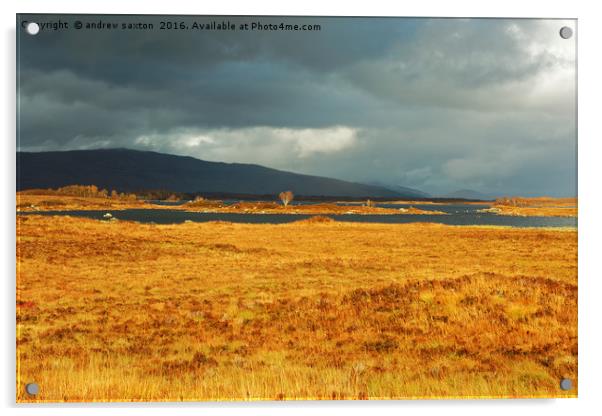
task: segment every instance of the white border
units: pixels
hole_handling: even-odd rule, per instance
[[[1,295],[2,302],[1,363],[0,389],[2,396],[1,404],[9,415],[69,415],[118,413],[125,415],[161,415],[167,412],[182,414],[234,414],[242,411],[251,415],[326,413],[340,411],[356,416],[373,410],[383,415],[420,411],[427,414],[464,415],[479,414],[496,415],[542,413],[546,415],[591,414],[599,412],[602,407],[600,353],[602,349],[600,323],[602,299],[602,271],[597,261],[602,253],[600,221],[602,182],[600,143],[600,79],[602,72],[600,53],[602,17],[596,10],[596,2],[568,0],[531,3],[523,0],[487,1],[472,0],[400,2],[372,0],[357,4],[341,1],[308,0],[291,4],[281,1],[254,0],[186,2],[177,0],[159,1],[131,1],[20,0],[11,4],[1,3],[2,38],[1,77],[3,95],[1,103],[2,127],[2,201],[0,205],[3,233],[1,254],[3,267]],[[15,17],[16,13],[110,13],[155,14],[343,15],[490,17],[550,17],[579,19],[579,233],[579,399],[549,400],[414,401],[398,402],[323,402],[171,404],[112,404],[21,406],[15,405],[14,365],[15,323],[14,285],[15,257],[15,203]]]

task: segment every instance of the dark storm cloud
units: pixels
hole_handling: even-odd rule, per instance
[[[466,187],[492,193],[571,195],[575,193],[574,42],[560,39],[557,28],[574,22],[517,20],[313,18],[254,18],[172,17],[187,23],[229,20],[237,25],[244,22],[318,24],[323,28],[316,32],[130,31],[44,30],[36,37],[19,34],[19,148],[27,150],[111,147],[150,149],[214,160],[249,162],[280,168],[353,180],[404,185],[439,194]],[[24,16],[24,20],[81,22],[153,22],[157,28],[162,17],[82,16],[48,16]]]

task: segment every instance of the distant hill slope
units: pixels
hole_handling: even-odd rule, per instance
[[[492,195],[488,195],[474,190],[467,189],[463,189],[445,195],[442,197],[447,198],[457,198],[468,199],[487,200],[496,199]]]
[[[164,189],[176,192],[203,192],[249,194],[275,194],[285,190],[292,190],[296,195],[319,196],[380,197],[413,197],[412,193],[406,194],[382,187],[344,181],[330,178],[298,174],[250,164],[210,162],[189,157],[164,154],[155,152],[124,149],[100,149],[90,150],[39,152],[17,152],[17,189],[52,188],[75,184],[89,185],[93,184],[105,189],[115,189],[121,192]]]
[[[383,187],[392,191],[415,198],[422,199],[431,198],[431,195],[414,188],[406,187],[400,185],[390,184],[384,184],[386,183],[371,181],[366,184],[373,186]]]

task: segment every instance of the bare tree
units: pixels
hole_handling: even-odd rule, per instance
[[[283,192],[282,192],[278,195],[284,206],[287,207],[288,204],[294,199],[294,195],[292,191],[285,191]]]

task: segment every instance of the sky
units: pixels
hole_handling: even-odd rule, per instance
[[[562,25],[575,29],[575,20],[494,19],[326,18],[169,16],[124,16],[28,15],[23,20],[47,23],[35,37],[18,30],[18,151],[39,151],[106,148],[127,148],[190,156],[209,161],[252,163],[279,169],[352,181],[415,188],[433,195],[444,195],[464,188],[490,195],[576,196],[576,37],[566,40],[558,35]],[[74,22],[153,23],[153,30],[74,29]],[[320,31],[239,30],[240,24],[271,24],[320,24]],[[238,29],[221,31],[191,28],[216,21],[233,23]],[[188,29],[160,29],[161,21],[182,22]],[[53,29],[52,23],[68,23],[67,29]]]

